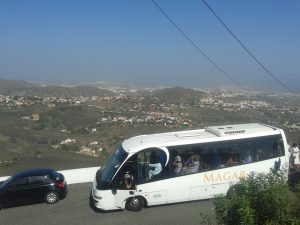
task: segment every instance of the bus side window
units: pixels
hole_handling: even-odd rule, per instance
[[[182,169],[183,164],[181,155],[179,154],[178,150],[174,149],[173,148],[170,152],[171,155],[169,163],[169,171],[168,169],[169,174],[167,174],[167,176],[172,177],[181,175]]]
[[[218,168],[219,167],[221,163],[221,159],[220,148],[214,148],[212,151],[212,160],[211,165],[213,169],[216,168]]]
[[[273,141],[272,148],[273,146],[273,153],[275,157],[284,155],[282,146],[282,141],[278,141],[277,140]]]
[[[149,181],[156,180],[164,178],[167,172],[166,171],[165,165],[166,161],[166,156],[164,152],[162,150],[154,148],[155,149],[148,149],[138,153],[138,182],[141,184]]]
[[[260,161],[269,159],[274,157],[273,146],[273,144],[269,141],[271,140],[264,140],[260,142],[258,142],[258,144],[256,152],[256,157],[257,161]]]
[[[154,179],[154,177],[156,177],[162,172],[163,162],[162,158],[159,152],[157,151],[152,151],[150,156],[149,171],[149,180]]]
[[[237,145],[238,152],[240,155],[240,162],[245,164],[254,162],[255,160],[254,148],[253,143],[249,142],[243,142],[238,144]]]
[[[278,154],[279,156],[283,156],[285,154],[284,150],[283,143],[282,139],[277,141],[278,147]]]
[[[138,153],[137,161],[138,171],[138,183],[141,184],[146,182],[146,179],[148,175],[148,163],[149,165],[148,156],[148,152],[144,151]]]

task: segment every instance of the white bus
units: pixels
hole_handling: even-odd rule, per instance
[[[288,172],[288,146],[284,132],[278,128],[256,123],[244,124],[206,127],[206,129],[172,132],[137,136],[124,141],[119,149],[113,153],[102,168],[96,173],[91,194],[91,202],[97,209],[106,210],[126,209],[134,211],[138,211],[145,206],[164,204],[211,198],[217,194],[226,193],[231,185],[251,172],[268,172],[272,168]]]

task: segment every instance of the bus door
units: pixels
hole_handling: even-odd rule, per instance
[[[136,176],[135,163],[131,162],[126,162],[118,172],[118,173],[115,177],[113,182],[112,183],[112,192],[114,196],[114,202],[116,207],[118,207],[123,208],[125,201],[130,197],[132,197],[136,195]]]
[[[138,195],[144,196],[147,200],[149,205],[162,204],[167,203],[167,189],[168,187],[166,179],[168,177],[166,165],[167,165],[169,158],[169,154],[166,148],[150,148],[140,152],[137,154],[138,180],[137,187]]]

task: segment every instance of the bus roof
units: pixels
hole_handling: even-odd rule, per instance
[[[207,142],[211,142],[221,140],[225,140],[245,138],[278,134],[280,134],[280,129],[270,126],[262,124],[256,123],[251,123],[247,124],[236,124],[232,125],[210,126],[203,129],[192,130],[153,134],[136,136],[123,141],[122,146],[124,150],[130,153],[138,152],[143,149],[154,147],[160,147],[181,145]]]

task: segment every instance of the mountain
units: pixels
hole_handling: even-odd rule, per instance
[[[0,79],[0,94],[6,95],[17,92],[22,91],[26,89],[35,87],[36,85],[30,83],[26,81],[20,80],[10,80]]]
[[[88,84],[90,86],[94,86],[99,88],[108,89],[106,88],[112,89],[116,88],[117,89],[123,89],[138,88],[134,85],[126,84],[117,82],[103,81],[98,81]]]
[[[27,81],[19,80],[10,80],[0,79],[0,94],[5,95],[13,95],[36,96],[44,97],[46,96],[65,97],[84,96],[82,97],[95,96],[111,96],[115,94],[108,89],[128,89],[135,88],[130,85],[122,85],[121,83],[109,82],[99,82],[91,84],[79,85],[46,85],[39,84],[33,83]],[[157,97],[163,102],[167,102],[177,104],[193,104],[194,100],[207,96],[204,92],[191,89],[187,88],[177,87],[172,88],[156,89],[152,89],[153,97]],[[140,88],[135,87],[136,89]]]
[[[39,96],[43,97],[48,96],[62,97],[84,96],[82,97],[95,96],[110,96],[114,94],[110,91],[106,90],[95,87],[87,86],[74,86],[70,87],[54,85],[44,85],[34,84],[26,81],[16,80],[10,80],[0,79],[0,94],[5,95],[16,95]]]
[[[179,87],[174,87],[172,88],[166,88],[161,90],[157,90],[153,92],[153,96],[159,98],[161,101],[176,104],[193,104],[195,99],[197,99],[205,97],[206,95],[205,93],[201,91],[197,91],[192,89]]]

